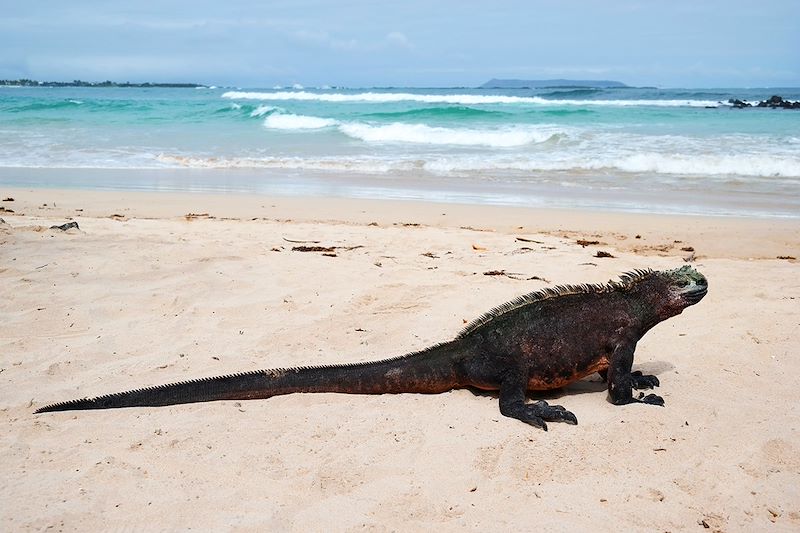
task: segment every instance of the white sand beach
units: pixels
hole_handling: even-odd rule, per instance
[[[0,529],[7,531],[192,530],[267,531],[622,531],[795,531],[800,529],[800,412],[796,387],[800,366],[800,225],[796,219],[668,216],[381,201],[5,188],[0,232],[0,444],[3,482],[0,486]],[[548,433],[500,415],[496,396],[460,390],[438,395],[297,394],[256,401],[227,401],[153,408],[32,414],[48,403],[195,378],[267,368],[373,360],[402,354],[454,337],[467,321],[516,296],[557,284],[607,281],[632,268],[670,269],[688,261],[709,278],[709,294],[702,302],[655,328],[638,345],[634,367],[658,376],[666,406],[611,405],[598,375],[540,397],[575,412],[579,425],[551,423]],[[299,240],[336,248],[333,256],[292,251]],[[74,220],[80,229],[47,229]]]

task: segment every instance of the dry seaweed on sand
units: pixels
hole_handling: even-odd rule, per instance
[[[303,252],[314,252],[333,253],[337,247],[315,246],[308,246],[302,245],[304,246],[298,246],[292,247],[292,251]]]
[[[59,225],[54,225],[50,226],[50,229],[55,229],[63,231],[66,231],[70,229],[80,229],[78,224],[76,221],[72,221],[67,223]]]
[[[492,270],[484,272],[483,271],[483,275],[488,276],[504,276],[516,280],[523,280],[527,281],[534,280],[542,281],[546,283],[550,283],[550,281],[544,278],[538,276],[524,277],[524,275],[520,273],[511,273],[504,270]]]
[[[321,252],[324,254],[328,254],[335,253],[337,249],[347,251],[351,251],[359,248],[363,248],[363,245],[349,246],[308,246],[303,245],[299,246],[292,247],[292,251],[305,252]]]
[[[593,257],[602,258],[614,258],[615,256],[608,252],[600,250],[598,250]]]

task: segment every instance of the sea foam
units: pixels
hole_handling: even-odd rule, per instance
[[[394,171],[411,170],[414,166],[414,162],[392,162],[377,158],[328,157],[316,158],[292,157],[244,157],[240,158],[232,157],[225,158],[188,156],[171,154],[158,154],[154,159],[166,167],[203,168],[207,169],[256,168],[298,170],[356,171],[364,173],[377,174],[383,174]]]
[[[800,178],[800,157],[792,157],[772,155],[751,155],[747,154],[713,155],[692,155],[643,153],[627,156],[613,162],[613,167],[626,172],[639,174],[653,172],[663,174],[712,176],[723,176],[727,175],[796,178]]]
[[[339,125],[339,130],[351,137],[369,142],[394,142],[439,145],[504,147],[514,147],[546,141],[558,132],[549,132],[530,126],[507,127],[500,129],[481,129],[436,127],[420,124],[395,123],[384,125],[372,125],[360,123],[345,123]]]
[[[432,156],[422,160],[416,157],[384,159],[379,156],[367,157],[207,157],[161,154],[154,159],[165,165],[192,168],[263,168],[350,171],[369,173],[416,172],[422,171],[440,176],[477,175],[498,172],[522,172],[520,179],[536,179],[530,173],[564,172],[568,174],[583,175],[587,172],[593,173],[631,175],[646,174],[692,177],[719,178],[726,181],[735,177],[788,178],[793,181],[800,180],[800,160],[795,158],[777,158],[766,156],[730,156],[726,157],[708,156],[667,156],[660,154],[641,154],[630,156],[600,158],[583,155],[577,155],[571,158],[547,159],[490,156],[486,157],[472,156],[460,157]]]
[[[800,158],[795,157],[767,155],[692,155],[645,153],[630,155],[624,154],[601,156],[577,153],[569,155],[562,153],[543,157],[520,157],[477,156],[432,158],[424,163],[423,168],[435,174],[452,175],[463,173],[481,173],[494,171],[517,172],[584,172],[588,171],[637,175],[650,174],[705,177],[712,178],[731,176],[748,177],[800,179]]]

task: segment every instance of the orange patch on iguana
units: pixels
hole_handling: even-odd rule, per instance
[[[529,380],[528,385],[528,390],[535,391],[550,390],[563,387],[594,373],[607,369],[609,365],[608,359],[605,356],[600,358],[587,367],[575,372],[571,375],[566,377],[560,377],[550,380],[534,377]]]

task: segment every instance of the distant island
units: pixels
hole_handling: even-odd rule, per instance
[[[16,80],[0,80],[0,86],[40,87],[113,87],[136,88],[192,88],[205,87],[205,85],[193,83],[154,83],[148,82],[142,83],[120,82],[105,81],[101,82],[90,82],[79,80],[75,80],[68,82],[44,81],[39,81],[27,79],[18,79]]]
[[[617,81],[603,80],[575,80],[561,79],[539,80],[503,79],[492,79],[478,87],[482,89],[523,89],[546,88],[624,88],[629,87],[625,84]]]

